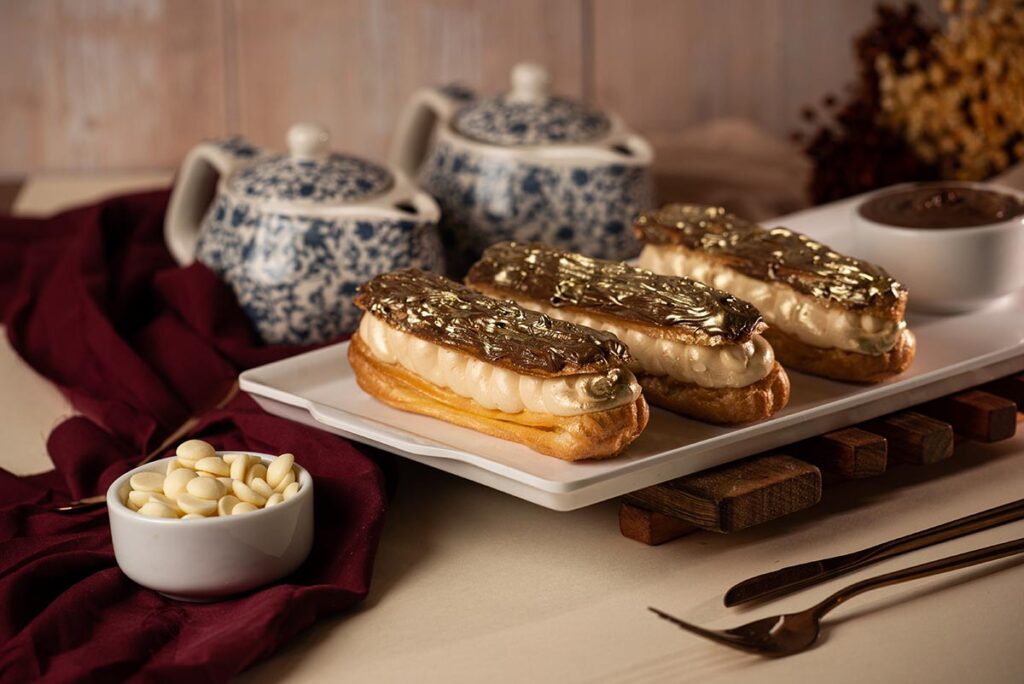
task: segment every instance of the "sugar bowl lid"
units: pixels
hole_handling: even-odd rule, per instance
[[[229,191],[239,196],[268,201],[294,204],[329,205],[356,203],[384,193],[394,185],[394,177],[388,169],[362,158],[330,151],[328,132],[316,124],[300,123],[292,126],[287,133],[288,153],[268,155],[241,169],[230,177],[226,184]]]
[[[513,68],[511,76],[512,88],[510,92],[496,96],[475,99],[455,113],[453,124],[456,131],[466,137],[481,142],[502,146],[528,146],[589,143],[605,135],[610,129],[610,118],[602,112],[581,102],[549,94],[550,77],[544,68],[534,64],[522,63]]]

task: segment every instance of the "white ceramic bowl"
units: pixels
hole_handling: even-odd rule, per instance
[[[867,220],[856,209],[852,213],[856,256],[882,266],[909,289],[908,306],[914,310],[944,314],[964,312],[980,308],[1024,287],[1024,215],[999,223],[975,227],[934,229],[897,227]],[[940,185],[991,190],[1024,199],[1024,194],[1014,189],[992,184],[949,181]],[[889,187],[867,196],[865,202],[882,193],[913,187],[920,184],[908,184]]]
[[[133,511],[125,505],[131,476],[142,471],[165,471],[170,457],[136,468],[117,479],[106,492],[113,547],[117,562],[126,575],[139,584],[175,598],[190,600],[210,600],[246,591],[283,577],[299,567],[309,554],[313,538],[313,480],[304,468],[295,463],[300,488],[295,496],[275,506],[246,514],[197,520],[150,518]],[[268,464],[274,456],[254,454]],[[236,452],[218,451],[218,455]]]

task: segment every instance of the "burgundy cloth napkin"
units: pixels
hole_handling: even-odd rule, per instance
[[[132,583],[115,564],[105,509],[73,516],[50,512],[46,504],[104,492],[109,484],[186,419],[223,396],[240,369],[282,358],[302,349],[261,346],[230,290],[202,265],[178,268],[164,247],[161,227],[168,194],[162,191],[115,198],[46,219],[0,218],[0,306],[12,345],[30,365],[57,385],[83,415],[66,420],[52,432],[46,445],[56,470],[40,475],[20,478],[0,469],[0,682],[54,681],[223,681],[270,653],[321,616],[340,612],[367,595],[385,504],[382,473],[364,451],[341,438],[268,415],[243,394],[208,417],[196,432],[219,448],[279,453],[290,450],[313,475],[316,495],[314,548],[305,565],[281,582],[243,596],[216,603],[194,604],[175,601]]]

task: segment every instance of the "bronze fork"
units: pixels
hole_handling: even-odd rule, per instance
[[[821,629],[821,619],[829,612],[850,598],[870,590],[971,566],[1024,552],[1024,538],[990,546],[866,579],[843,588],[810,608],[799,612],[764,618],[735,628],[723,630],[711,630],[687,622],[652,607],[648,609],[683,629],[721,644],[747,652],[770,657],[780,657],[792,655],[810,648],[818,639]]]

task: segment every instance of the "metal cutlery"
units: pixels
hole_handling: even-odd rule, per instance
[[[724,596],[724,604],[730,607],[754,600],[778,597],[804,587],[810,586],[888,558],[1024,518],[1024,499],[1016,501],[853,552],[833,557],[795,565],[759,575],[740,582],[729,589]]]
[[[684,621],[653,607],[648,608],[660,617],[683,629],[721,644],[743,651],[769,657],[780,657],[792,655],[810,648],[817,640],[821,631],[821,619],[829,612],[851,598],[867,591],[1003,558],[1024,552],[1024,538],[1021,538],[884,574],[849,585],[803,611],[760,619],[735,628],[723,630],[711,630]]]

